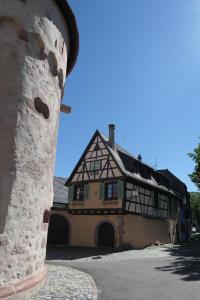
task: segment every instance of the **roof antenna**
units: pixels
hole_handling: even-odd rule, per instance
[[[158,156],[156,156],[155,159],[155,161],[153,165],[154,169],[158,170],[156,169],[158,169],[158,165],[160,161],[158,160]]]

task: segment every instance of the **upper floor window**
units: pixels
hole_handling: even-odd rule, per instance
[[[76,201],[80,201],[84,200],[84,184],[79,185],[75,186],[74,191],[74,196],[73,200]]]
[[[106,183],[105,190],[105,199],[117,199],[118,197],[118,187],[117,182],[108,182],[110,183]]]
[[[174,214],[178,213],[177,212],[177,200],[173,198],[170,197],[168,201],[169,211],[169,213]]]
[[[155,208],[159,208],[159,195],[157,191],[155,192],[154,193],[154,206]]]
[[[101,161],[94,161],[90,162],[90,171],[99,171],[101,168]]]

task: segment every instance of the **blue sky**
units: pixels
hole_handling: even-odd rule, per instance
[[[79,158],[96,129],[107,135],[107,125],[113,122],[116,126],[116,142],[135,155],[141,153],[143,160],[149,164],[153,165],[158,157],[158,168],[167,168],[188,185],[189,191],[195,191],[196,187],[191,182],[188,175],[193,170],[194,164],[186,154],[193,150],[199,141],[200,131],[200,100],[200,0],[170,0],[166,1],[154,0],[70,0],[69,2],[76,16],[80,35],[80,50],[77,64],[66,82],[64,103],[73,107],[70,115],[61,114],[56,163],[55,175],[64,177],[69,176]]]

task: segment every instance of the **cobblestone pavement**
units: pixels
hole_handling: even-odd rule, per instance
[[[48,265],[48,274],[46,282],[39,292],[35,296],[34,294],[30,300],[97,300],[97,291],[96,286],[92,278],[87,274],[83,272],[67,267]]]

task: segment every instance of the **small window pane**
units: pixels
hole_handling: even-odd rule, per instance
[[[94,161],[90,162],[90,171],[97,171],[101,169],[101,161]]]
[[[95,170],[100,170],[101,168],[101,161],[96,161],[95,164]]]
[[[105,196],[106,194],[106,199],[116,199],[117,197],[117,182],[110,182],[112,183],[107,183],[106,186],[106,192]]]
[[[95,162],[90,162],[90,170],[93,171],[94,171],[95,167]]]

